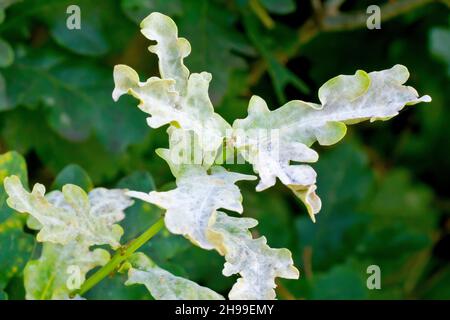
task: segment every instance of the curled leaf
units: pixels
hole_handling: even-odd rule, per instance
[[[314,194],[316,175],[314,171],[309,165],[291,164],[291,161],[307,163],[318,161],[318,154],[309,147],[316,141],[322,145],[330,145],[336,143],[346,135],[346,125],[357,123],[366,120],[387,120],[396,115],[407,105],[432,101],[429,96],[419,97],[415,89],[404,85],[409,76],[407,68],[401,65],[396,65],[391,69],[369,73],[359,70],[353,75],[340,75],[326,82],[319,90],[320,105],[296,100],[291,101],[271,112],[264,100],[254,95],[250,101],[247,118],[234,121],[233,127],[233,140],[236,147],[245,159],[253,164],[254,170],[259,173],[261,180],[256,190],[260,191],[274,185],[276,176],[305,203],[312,220],[321,207],[320,199]],[[266,133],[261,136],[261,131]]]
[[[151,13],[141,24],[142,33],[151,40],[156,40],[157,44],[149,47],[150,51],[158,54],[161,78],[151,77],[145,82],[140,82],[137,72],[125,65],[117,65],[114,70],[115,88],[113,92],[113,97],[116,101],[122,94],[129,93],[140,100],[139,108],[152,116],[147,119],[148,125],[154,129],[166,124],[173,124],[185,130],[193,130],[198,137],[202,137],[201,146],[204,151],[216,153],[226,135],[226,130],[232,128],[222,117],[215,113],[208,94],[209,84],[212,78],[211,74],[206,72],[189,74],[189,70],[183,65],[183,60],[190,52],[190,44],[185,38],[178,38],[178,30],[172,19],[159,13]]]
[[[183,59],[189,55],[191,51],[190,43],[184,38],[178,38],[178,28],[172,19],[167,16],[157,12],[154,12],[145,18],[140,25],[142,34],[147,38],[151,40],[155,40],[158,43],[149,47],[149,51],[158,55],[160,72],[163,79],[175,79],[177,91],[182,93],[186,86],[186,81],[189,76],[189,71],[183,62]]]
[[[248,229],[255,227],[258,223],[255,219],[231,217],[221,212],[215,212],[208,233],[208,238],[216,247],[219,252],[225,256],[226,262],[223,271],[224,276],[230,276],[234,274],[240,274],[241,278],[238,279],[229,294],[229,298],[234,300],[239,299],[251,300],[256,299],[275,299],[275,278],[279,277],[291,279],[298,279],[299,275],[299,271],[294,267],[291,252],[286,249],[275,249],[268,247],[266,237],[253,239],[251,232]]]

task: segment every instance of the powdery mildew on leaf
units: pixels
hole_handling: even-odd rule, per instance
[[[66,245],[72,241],[76,241],[87,246],[107,244],[116,249],[119,245],[119,240],[124,230],[115,223],[123,219],[124,215],[123,211],[134,203],[125,194],[123,190],[109,190],[101,188],[92,190],[88,195],[79,187],[68,184],[63,187],[62,192],[54,191],[45,196],[45,186],[36,183],[31,193],[27,192],[23,187],[18,177],[12,176],[4,179],[5,190],[9,196],[7,202],[10,207],[21,213],[28,213],[38,222],[41,229],[37,236],[38,241]]]
[[[239,278],[229,293],[229,298],[233,300],[248,299],[248,300],[259,299],[275,299],[276,295],[274,289],[276,287],[275,278],[280,277],[290,279],[298,279],[299,275],[299,271],[294,267],[291,252],[286,249],[275,249],[268,247],[266,237],[254,239],[249,229],[255,227],[258,223],[255,219],[231,217],[222,212],[215,212],[208,233],[209,240],[216,246],[216,250],[225,257],[226,261],[223,271],[224,276],[230,276],[234,274],[240,274],[241,278]]]
[[[216,153],[226,135],[226,130],[232,127],[220,116],[215,113],[208,94],[209,84],[212,78],[211,74],[206,72],[189,74],[189,70],[183,65],[183,58],[189,55],[191,49],[188,41],[183,38],[178,38],[178,30],[172,19],[159,13],[151,13],[141,24],[141,31],[149,40],[156,40],[157,44],[149,47],[150,51],[158,55],[161,78],[151,77],[145,82],[140,82],[137,72],[125,65],[117,65],[114,70],[115,88],[113,92],[113,97],[116,101],[121,95],[128,93],[140,100],[139,108],[152,116],[147,119],[149,127],[156,128],[166,124],[173,124],[186,130],[193,130],[202,140],[202,149],[206,152]]]
[[[190,239],[193,243],[205,249],[212,249],[214,246],[206,239],[206,231],[212,214],[218,209],[225,209],[240,213],[243,212],[242,203],[242,196],[239,189],[235,184],[239,180],[252,180],[256,177],[227,171],[224,168],[215,166],[211,168],[210,175],[203,167],[191,165],[187,167],[176,179],[177,188],[166,192],[157,192],[153,191],[148,194],[140,192],[129,191],[128,195],[156,205],[162,208],[166,209],[165,220],[166,226],[171,233],[183,235]]]
[[[154,264],[148,257],[141,253],[137,253],[130,259],[133,266],[129,271],[129,277],[125,285],[141,284],[145,285],[153,297],[158,300],[224,300],[223,296],[206,287],[203,287],[190,280],[176,276]]]
[[[241,275],[228,296],[232,299],[275,299],[275,277],[296,279],[300,275],[293,265],[291,254],[288,249],[273,249],[267,246],[265,237],[253,239],[248,229],[257,225],[256,219],[234,218],[216,210],[225,208],[242,214],[241,194],[235,183],[240,180],[251,180],[251,176],[228,172],[220,167],[211,166],[219,148],[225,139],[227,149],[236,148],[260,176],[257,191],[264,190],[274,185],[277,178],[291,189],[305,204],[312,220],[321,207],[321,200],[316,194],[316,172],[308,164],[318,161],[318,154],[309,147],[315,142],[324,145],[331,145],[339,141],[346,134],[346,125],[368,120],[386,120],[396,115],[404,106],[432,100],[427,96],[420,98],[414,89],[403,85],[410,75],[404,66],[397,65],[388,70],[369,73],[358,71],[352,76],[341,75],[330,80],[319,89],[320,104],[308,103],[296,99],[271,112],[264,100],[256,95],[251,99],[247,118],[234,121],[231,135],[225,131],[231,127],[214,111],[208,95],[208,88],[211,77],[210,73],[190,74],[182,61],[190,52],[190,44],[186,39],[178,37],[177,27],[170,18],[158,13],[151,13],[141,24],[142,33],[149,39],[158,42],[148,49],[158,55],[161,78],[151,77],[145,82],[140,81],[137,72],[127,66],[117,65],[114,72],[115,86],[112,98],[117,99],[127,92],[140,100],[139,108],[152,116],[148,120],[149,127],[156,128],[169,123],[170,149],[158,149],[158,154],[167,161],[177,181],[177,188],[167,192],[129,192],[129,195],[154,204],[166,209],[165,223],[171,232],[184,235],[194,243],[205,249],[214,249],[225,256],[226,261],[223,273],[228,276],[235,274]],[[182,143],[186,134],[199,138],[200,142]],[[196,157],[199,149],[201,153],[201,162],[192,162],[191,152]],[[177,162],[179,156],[187,154],[189,161]]]
[[[107,263],[110,258],[109,253],[103,249],[97,249],[90,251],[88,246],[72,241],[64,245],[55,244],[46,242],[43,246],[43,250],[39,259],[30,261],[26,266],[24,272],[24,283],[26,291],[26,299],[31,300],[56,299],[68,299],[70,292],[76,288],[68,288],[67,285],[70,276],[74,276],[74,281],[82,284],[85,280],[86,273],[97,266],[101,266]],[[73,274],[70,273],[70,267],[73,267]]]
[[[107,244],[114,248],[120,247],[119,241],[124,230],[116,223],[124,218],[124,210],[133,204],[132,200],[126,196],[124,190],[109,190],[102,188],[93,189],[88,195],[78,186],[68,184],[63,187],[62,192],[54,191],[45,196],[45,187],[39,183],[35,185],[31,193],[27,192],[23,187],[20,180],[17,176],[11,176],[4,179],[5,190],[8,195],[7,204],[18,212],[31,214],[28,224],[31,228],[38,230],[37,240],[44,243],[40,259],[29,261],[24,271],[24,279],[27,299],[68,299],[71,291],[78,288],[68,287],[67,283],[72,275],[76,284],[81,285],[85,280],[86,273],[95,267],[105,265],[110,258],[109,252],[103,249],[90,250],[90,246]]]
[[[346,132],[346,125],[357,123],[366,120],[387,120],[396,115],[407,105],[432,101],[429,96],[419,97],[414,88],[403,85],[409,77],[408,69],[401,65],[396,65],[391,69],[369,73],[359,70],[353,75],[340,75],[326,82],[319,90],[320,105],[297,100],[291,101],[271,112],[265,101],[256,95],[250,101],[247,118],[234,121],[233,127],[233,140],[236,147],[247,161],[253,164],[255,171],[259,173],[261,180],[257,187],[258,192],[274,185],[277,177],[295,193],[305,204],[312,219],[320,209],[321,203],[315,192],[316,173],[309,165],[292,165],[290,161],[312,163],[318,160],[318,154],[309,147],[316,141],[322,145],[330,145],[336,143],[343,138]],[[272,139],[268,136],[261,139],[258,135],[261,130],[277,133],[277,139]]]

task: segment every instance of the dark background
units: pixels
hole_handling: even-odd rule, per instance
[[[261,193],[254,192],[254,183],[242,183],[245,214],[260,220],[253,235],[265,235],[271,247],[289,247],[301,272],[300,280],[280,280],[277,291],[279,299],[450,299],[450,195],[448,184],[450,175],[449,122],[450,32],[449,1],[412,0],[382,1],[340,1],[246,0],[224,1],[180,0],[76,0],[0,1],[0,9],[5,8],[4,20],[0,27],[0,154],[14,149],[26,158],[30,183],[41,182],[51,189],[65,182],[80,182],[83,186],[127,187],[145,191],[170,188],[173,179],[165,162],[153,152],[158,147],[168,146],[165,128],[154,130],[146,126],[145,115],[136,108],[138,102],[127,96],[115,104],[110,96],[113,89],[112,71],[115,64],[127,64],[139,71],[142,78],[158,74],[156,57],[147,51],[148,41],[139,32],[139,21],[154,10],[170,15],[178,25],[180,35],[191,41],[192,53],[185,61],[191,72],[210,71],[213,77],[210,93],[217,111],[229,121],[245,117],[248,101],[253,93],[262,96],[273,109],[292,99],[318,102],[317,90],[327,80],[339,74],[352,74],[358,69],[369,71],[387,69],[398,63],[408,67],[411,74],[408,84],[433,98],[433,102],[407,108],[397,117],[387,122],[363,123],[350,128],[347,137],[337,146],[319,147],[320,159],[314,166],[318,173],[318,192],[324,204],[315,224],[311,222],[303,207],[287,189],[279,185]],[[162,267],[226,294],[235,279],[222,276],[223,258],[217,254],[196,248],[183,238],[163,232],[142,249]],[[1,233],[9,217],[2,204],[0,216],[0,297],[24,298],[21,271],[27,260],[39,251],[35,243],[8,254],[9,238]],[[143,287],[123,287],[123,276],[117,275],[105,280],[88,294],[88,298],[144,299],[151,297]],[[131,239],[151,225],[160,213],[156,208],[137,202],[124,222],[126,240]],[[382,22],[380,30],[367,30],[365,23],[367,5],[380,4]],[[81,9],[81,31],[66,29],[66,7],[76,3]],[[381,266],[382,290],[368,290],[366,268],[373,264]],[[11,254],[21,256],[12,265]],[[23,230],[19,237],[26,237],[30,230]]]

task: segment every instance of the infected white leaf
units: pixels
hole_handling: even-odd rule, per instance
[[[157,44],[149,47],[150,51],[158,55],[161,78],[151,77],[145,82],[140,82],[138,74],[130,67],[123,65],[116,65],[114,71],[115,88],[113,92],[113,97],[116,101],[121,95],[128,93],[140,100],[139,108],[152,116],[147,119],[148,126],[155,128],[168,124],[172,124],[185,130],[191,130],[196,133],[198,137],[202,137],[201,146],[204,151],[216,153],[226,135],[226,130],[232,128],[222,117],[215,113],[208,94],[209,84],[212,78],[211,74],[206,72],[189,74],[189,70],[183,65],[183,60],[190,52],[190,44],[185,38],[178,38],[178,30],[172,19],[159,13],[152,13],[141,23],[142,33],[151,40],[156,40]]]
[[[140,100],[139,108],[150,115],[146,122],[154,128],[169,124],[170,149],[158,149],[158,154],[167,161],[177,180],[177,189],[165,192],[129,192],[129,195],[157,205],[166,209],[165,221],[167,227],[172,233],[185,235],[194,243],[205,249],[214,249],[226,257],[224,275],[237,274],[241,276],[229,294],[230,299],[275,299],[275,277],[298,278],[298,270],[293,266],[291,254],[288,249],[273,249],[267,246],[265,237],[253,239],[248,229],[256,226],[257,222],[253,219],[229,217],[217,209],[225,209],[242,213],[240,189],[234,184],[240,180],[250,180],[254,177],[229,172],[219,167],[211,167],[219,149],[225,139],[227,149],[236,148],[246,161],[252,164],[255,172],[259,173],[260,181],[256,190],[261,191],[274,185],[277,178],[294,192],[305,204],[312,220],[321,207],[321,201],[316,194],[316,172],[307,164],[318,161],[318,154],[309,147],[315,142],[324,145],[331,145],[342,139],[346,132],[346,125],[366,120],[386,120],[396,115],[404,106],[432,100],[427,96],[420,98],[414,89],[403,85],[410,75],[405,67],[397,65],[391,69],[368,74],[358,70],[354,76],[341,75],[330,80],[319,89],[320,104],[309,103],[298,100],[292,101],[271,112],[264,100],[256,96],[251,99],[247,118],[234,121],[231,136],[226,130],[231,128],[228,123],[215,113],[208,95],[208,88],[211,77],[210,73],[190,74],[183,61],[191,49],[188,40],[179,37],[176,25],[170,18],[158,13],[152,13],[141,24],[142,32],[146,37],[157,42],[150,50],[158,55],[161,78],[153,77],[142,83],[137,73],[131,68],[121,65],[116,66],[114,73],[115,87],[112,98],[117,99],[127,92]],[[133,271],[135,277],[149,276]],[[197,155],[199,149],[201,154],[199,162]],[[194,136],[194,141],[185,138]]]
[[[92,251],[83,243],[79,243],[74,240],[64,245],[54,244],[48,242],[44,243],[40,259],[28,261],[24,271],[24,283],[26,291],[26,298],[29,300],[60,299],[69,299],[72,289],[67,287],[67,283],[69,276],[67,272],[71,267],[75,267],[79,270],[77,282],[84,283],[87,272],[96,267],[106,264],[110,258],[109,253],[103,249],[96,249]]]
[[[275,249],[268,247],[266,237],[253,239],[251,232],[248,229],[255,227],[258,223],[255,219],[231,217],[221,212],[215,212],[210,224],[212,224],[208,230],[208,237],[211,243],[215,245],[220,254],[224,255],[226,262],[223,271],[224,276],[230,276],[237,273],[241,276],[235,284],[229,294],[229,298],[234,300],[239,299],[251,300],[258,299],[275,299],[276,295],[274,289],[276,287],[275,278],[279,277],[291,279],[298,279],[299,275],[299,271],[294,267],[291,252],[286,249]]]
[[[121,227],[115,223],[123,219],[124,215],[123,211],[134,203],[125,194],[123,190],[109,190],[101,188],[92,190],[88,195],[79,187],[68,184],[63,187],[62,192],[54,191],[45,196],[45,187],[39,183],[35,185],[31,193],[25,190],[17,176],[11,176],[4,179],[5,190],[8,195],[7,204],[12,208],[21,213],[29,213],[34,219],[32,225],[41,228],[37,236],[38,241],[66,245],[74,240],[87,246],[108,244],[115,248],[119,246],[119,241],[123,231]]]
[[[320,199],[314,194],[316,175],[314,171],[309,165],[290,164],[291,161],[302,162],[315,162],[318,158],[317,153],[309,148],[315,141],[322,145],[331,145],[343,138],[346,133],[346,125],[357,123],[366,120],[386,120],[396,115],[407,105],[431,101],[429,95],[419,98],[416,89],[403,85],[410,76],[405,66],[397,65],[385,71],[367,73],[360,70],[351,76],[341,75],[326,82],[319,90],[319,97],[321,105],[295,100],[289,102],[274,111],[270,111],[265,101],[256,95],[250,101],[247,118],[234,121],[233,127],[233,140],[236,147],[247,161],[253,164],[254,170],[259,173],[261,180],[257,188],[258,192],[274,185],[276,176],[305,203],[312,220],[321,207]],[[278,134],[276,140],[271,137],[274,131]],[[261,130],[267,132],[265,137],[261,138]]]
[[[242,204],[242,196],[239,189],[235,184],[239,180],[255,180],[254,176],[246,175],[227,171],[221,167],[212,167],[210,175],[205,169],[200,166],[188,166],[177,178],[177,188],[166,192],[157,192],[153,191],[148,194],[141,192],[129,191],[128,195],[156,205],[166,210],[165,219],[166,226],[171,233],[183,235],[190,239],[193,243],[205,249],[212,249],[214,246],[206,239],[206,231],[212,214],[218,209],[225,209],[240,213],[243,211]]]
[[[128,279],[125,285],[141,284],[145,285],[155,300],[223,300],[224,298],[219,294],[208,288],[201,286],[190,280],[176,276],[154,264],[148,257],[141,253],[137,253],[131,257],[130,261],[133,267],[129,269]]]

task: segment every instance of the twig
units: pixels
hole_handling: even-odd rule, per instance
[[[339,8],[344,1],[340,0],[327,1],[324,5],[319,6],[316,0],[312,0],[312,4],[314,13],[298,30],[298,40],[294,46],[287,52],[283,56],[283,61],[278,60],[279,54],[274,55],[280,63],[284,64],[297,54],[302,45],[306,44],[321,32],[332,32],[353,30],[365,27],[368,16],[366,11],[357,11],[346,13],[339,12]],[[450,7],[450,0],[397,0],[380,6],[382,22],[390,20],[403,14],[430,3],[443,3]],[[267,68],[267,64],[260,64],[257,69],[251,80],[253,84],[259,81],[258,75],[260,76],[264,74],[264,67]]]
[[[303,261],[304,265],[304,270],[306,278],[310,280],[311,279],[313,278],[312,263],[312,247],[310,246],[306,246],[303,251],[302,256]]]
[[[273,28],[275,24],[274,22],[268,13],[265,9],[260,3],[259,0],[249,0],[249,5],[252,10],[266,28],[271,29]]]
[[[277,281],[277,291],[281,298],[285,299],[286,300],[296,300],[295,296],[283,285],[281,281]]]
[[[328,11],[326,6],[325,11],[319,24],[316,22],[314,17],[308,19],[298,32],[299,42],[300,45],[310,41],[313,38],[321,32],[331,32],[352,30],[361,28],[366,26],[367,14],[365,11],[361,11],[348,13],[341,13],[333,8],[334,10]],[[440,2],[435,0],[399,0],[394,2],[390,2],[380,6],[381,16],[381,21],[387,21],[426,4],[433,2]]]

